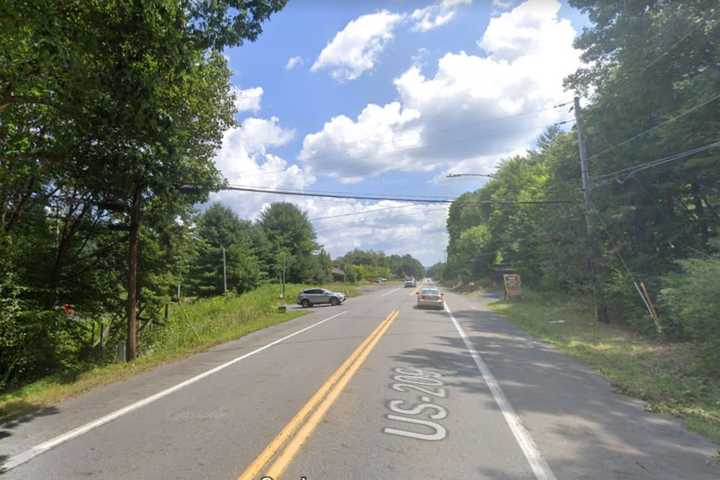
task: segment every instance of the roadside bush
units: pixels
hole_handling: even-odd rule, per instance
[[[720,257],[715,256],[708,258],[695,258],[678,261],[681,271],[664,276],[662,280],[663,287],[660,293],[660,303],[664,314],[669,316],[679,335],[699,343],[706,365],[720,375],[720,296],[717,289],[720,284]]]
[[[678,261],[682,271],[664,276],[662,281],[663,287],[660,296],[661,304],[663,311],[669,313],[679,325],[681,334],[691,339],[698,340],[707,340],[713,338],[720,338],[720,295],[718,295],[718,285],[720,285],[720,258],[714,257],[703,259],[694,258]]]
[[[617,268],[610,271],[607,279],[604,285],[604,292],[608,301],[607,302],[609,318],[613,321],[617,320],[622,321],[641,333],[649,335],[659,333],[656,325],[650,317],[629,273],[625,269]]]

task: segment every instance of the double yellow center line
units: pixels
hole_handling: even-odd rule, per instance
[[[276,480],[280,477],[297,454],[304,443],[310,436],[328,410],[336,400],[346,385],[361,366],[387,329],[399,314],[399,310],[393,310],[350,355],[285,426],[238,478],[238,480],[253,480],[259,477],[266,465],[272,463],[263,474]]]

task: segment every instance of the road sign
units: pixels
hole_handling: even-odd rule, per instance
[[[521,296],[522,292],[522,288],[521,279],[520,275],[516,274],[505,274],[503,275],[505,294],[505,298],[508,298],[517,296]]]

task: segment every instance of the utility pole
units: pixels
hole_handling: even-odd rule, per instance
[[[227,283],[226,262],[226,252],[225,247],[222,247],[223,267],[223,292],[225,296],[227,293]]]
[[[138,339],[138,321],[137,317],[138,303],[138,287],[137,283],[139,254],[140,233],[141,217],[142,213],[141,206],[141,189],[140,184],[136,183],[133,194],[133,198],[130,213],[130,223],[128,256],[128,284],[127,307],[127,328],[126,361],[131,361],[135,359],[137,355]]]
[[[607,322],[607,315],[606,308],[597,276],[597,261],[599,254],[599,250],[593,222],[593,210],[590,192],[590,179],[586,148],[584,139],[582,119],[579,96],[574,96],[574,110],[576,122],[576,127],[580,161],[582,188],[584,200],[584,213],[587,233],[590,243],[590,252],[588,258],[588,264],[590,272],[592,289],[595,308],[595,320],[603,322]]]

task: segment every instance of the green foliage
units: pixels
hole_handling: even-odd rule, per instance
[[[447,268],[447,264],[441,262],[435,264],[428,268],[426,273],[427,277],[434,279],[436,281],[441,281],[445,280],[445,276]]]
[[[592,94],[582,111],[591,178],[596,179],[590,191],[593,207],[590,218],[600,242],[596,270],[613,320],[627,322],[643,333],[674,335],[686,329],[713,336],[710,323],[701,320],[680,295],[670,292],[690,288],[690,269],[701,276],[700,265],[709,262],[705,256],[691,267],[684,259],[708,254],[720,228],[720,174],[718,149],[630,174],[616,174],[620,170],[716,141],[720,120],[718,109],[720,42],[717,2],[698,0],[684,2],[573,0],[569,3],[585,12],[592,23],[576,40],[587,64],[566,80],[567,89]],[[504,161],[491,181],[475,192],[464,194],[451,205],[448,221],[449,242],[446,278],[469,281],[510,267],[523,275],[524,284],[548,290],[561,290],[584,294],[590,290],[589,252],[594,251],[587,237],[582,201],[576,132],[564,133],[553,127],[540,137],[534,150]],[[655,295],[662,284],[667,289],[660,326],[651,321],[631,279],[644,282]],[[467,236],[481,226],[488,235],[472,245]],[[485,271],[474,263],[487,252],[491,259]],[[521,203],[563,199],[567,204]],[[678,261],[685,269],[673,276]]]
[[[161,319],[163,307],[172,297],[176,287],[188,274],[201,245],[189,238],[194,204],[205,201],[210,190],[219,187],[222,179],[212,160],[225,130],[234,124],[234,99],[229,82],[230,73],[220,49],[258,38],[262,23],[286,4],[283,0],[253,1],[188,2],[184,0],[90,2],[75,0],[60,0],[52,2],[11,0],[0,3],[0,277],[23,287],[4,286],[0,293],[0,302],[9,309],[3,315],[0,340],[8,349],[0,354],[0,377],[5,384],[29,379],[52,369],[67,370],[81,362],[109,357],[107,350],[124,341],[123,321],[127,310],[128,224],[141,225],[138,287],[140,328],[146,330]],[[256,260],[245,255],[244,245],[230,247],[233,263],[230,273],[239,292],[260,282]],[[71,318],[56,313],[62,304],[75,304],[77,314]],[[180,192],[181,185],[194,185],[193,192]]]
[[[373,280],[380,277],[387,278],[393,277],[398,278],[412,277],[421,279],[424,275],[424,268],[420,261],[408,254],[404,255],[386,255],[382,252],[368,250],[354,249],[336,260],[337,264],[345,265],[344,269],[347,273],[349,269],[348,265],[354,266],[352,276],[357,280],[366,279]]]
[[[667,274],[662,279],[663,288],[660,293],[660,302],[664,316],[670,317],[665,320],[677,334],[700,343],[707,364],[712,365],[716,373],[720,375],[720,298],[717,291],[717,286],[720,282],[720,256],[716,255],[712,257],[692,258],[678,261],[680,271]]]
[[[259,261],[255,253],[252,231],[253,225],[249,222],[240,219],[228,208],[216,203],[208,208],[197,220],[198,254],[192,265],[190,274],[188,278],[192,294],[202,296],[222,295],[223,291],[223,248],[225,252],[225,258],[228,290],[240,293],[253,289],[259,284],[262,274]]]
[[[271,246],[271,250],[275,259],[281,251],[287,252],[293,259],[288,266],[287,281],[301,283],[316,280],[321,273],[315,262],[319,261],[313,253],[319,247],[315,240],[315,232],[305,213],[292,203],[282,202],[275,202],[262,211],[259,221],[259,225],[262,229]],[[277,261],[274,266],[277,277],[282,269],[282,263]]]

